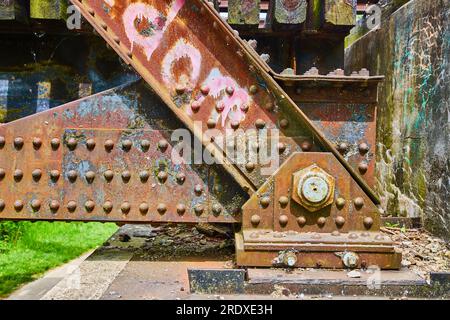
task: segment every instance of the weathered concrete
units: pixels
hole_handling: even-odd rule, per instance
[[[436,233],[450,239],[450,160],[449,156],[450,118],[450,88],[448,84],[450,73],[450,0],[413,0],[401,7],[382,25],[380,30],[370,32],[346,49],[346,72],[364,67],[370,69],[373,74],[386,75],[386,80],[379,90],[377,173],[378,178],[377,187],[387,214],[414,217],[422,216],[426,227]]]

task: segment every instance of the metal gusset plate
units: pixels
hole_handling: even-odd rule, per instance
[[[155,1],[118,1],[71,0],[105,40],[125,61],[133,66],[185,125],[203,141],[202,133],[208,129],[216,129],[225,136],[225,130],[272,129],[281,129],[281,136],[290,137],[302,136],[310,138],[316,149],[332,152],[374,201],[379,201],[372,191],[325,137],[321,134],[289,97],[283,91],[266,71],[247,46],[219,16],[215,10],[205,1],[193,0]],[[243,188],[251,193],[260,186],[250,179],[249,174],[235,165],[232,159],[225,158],[223,165]],[[212,151],[217,158],[228,153],[222,149],[213,143],[208,145],[208,149]],[[196,121],[202,127],[199,132],[194,130]]]
[[[249,200],[243,207],[243,232],[237,236],[237,260],[240,265],[271,266],[283,250],[292,250],[295,262],[292,266],[303,267],[329,267],[340,268],[344,266],[342,260],[334,257],[342,251],[347,251],[365,255],[354,267],[372,264],[377,264],[382,268],[399,268],[400,256],[387,236],[379,233],[380,221],[378,210],[367,195],[350,176],[343,166],[329,153],[293,153],[280,168]]]
[[[136,100],[129,101],[127,94],[112,90],[0,126],[0,219],[113,221],[130,222],[217,222],[233,223],[241,221],[240,209],[247,198],[235,181],[218,167],[185,163],[177,149],[173,150],[170,130],[155,130],[138,111],[139,107]]]

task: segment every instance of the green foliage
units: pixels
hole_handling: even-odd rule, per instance
[[[91,249],[103,243],[118,227],[114,224],[109,223],[103,224],[99,223],[59,222],[52,223],[48,222],[0,222],[0,296],[5,296],[22,284],[34,279],[44,272],[71,260]]]

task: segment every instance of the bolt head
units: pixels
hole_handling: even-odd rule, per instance
[[[129,171],[125,170],[126,171],[123,171],[121,176],[123,181],[126,182],[128,182],[129,181],[131,177],[131,173]]]
[[[23,208],[23,202],[20,200],[16,200],[13,205],[15,210],[17,211],[21,211]]]
[[[131,140],[127,139],[125,139],[124,141],[123,139],[121,146],[122,144],[122,149],[125,151],[129,151],[132,147],[133,144]]]
[[[191,103],[191,110],[194,112],[198,112],[200,110],[201,104],[199,101],[195,101]]]
[[[215,127],[216,126],[216,122],[215,120],[210,118],[210,119],[207,120],[207,127],[211,129]]]
[[[210,91],[210,88],[208,86],[204,85],[202,86],[201,86],[200,90],[203,95],[208,95]]]
[[[226,93],[231,96],[231,94],[232,96],[234,92],[234,88],[231,86],[227,86],[226,89]]]
[[[77,140],[74,138],[69,138],[67,142],[67,145],[70,150],[74,150],[76,148],[77,144]]]
[[[282,227],[283,225],[283,227],[287,225],[288,221],[288,216],[286,215],[281,215],[279,218],[279,222]]]
[[[326,221],[326,218],[324,217],[319,217],[317,220],[317,225],[321,228],[325,225]]]
[[[365,217],[363,220],[364,227],[367,229],[369,229],[373,226],[374,220],[373,222],[373,218],[369,217]]]
[[[368,164],[366,162],[362,162],[358,165],[358,169],[361,174],[365,174],[367,172],[368,168]]]
[[[37,199],[35,199],[31,201],[31,206],[34,211],[38,211],[40,209],[41,205],[41,201]]]
[[[344,142],[340,142],[342,143],[339,143],[337,147],[338,151],[342,154],[345,154],[348,150],[348,144]]]
[[[301,228],[302,227],[305,226],[307,221],[305,217],[303,216],[301,216],[297,218],[297,222]]]
[[[366,143],[362,143],[360,144],[359,144],[358,148],[360,153],[362,154],[366,154],[370,149],[369,145]]]
[[[183,204],[178,204],[176,207],[177,212],[179,215],[183,215],[184,214],[186,210],[186,206]]]
[[[203,186],[200,184],[196,184],[194,187],[194,192],[198,195],[202,194],[203,190]]]
[[[114,148],[114,142],[111,140],[109,139],[105,141],[104,145],[105,149],[109,152],[110,151]]]
[[[165,204],[161,203],[160,202],[157,206],[157,210],[160,214],[164,214],[167,210],[167,208]]]
[[[20,149],[23,147],[24,143],[24,139],[21,137],[16,137],[14,140],[14,147],[19,150]]]
[[[89,200],[85,202],[85,208],[88,212],[92,212],[94,210],[95,206],[95,202],[91,200]]]
[[[255,164],[252,162],[247,162],[245,166],[246,170],[250,172],[254,170],[255,168]]]
[[[95,140],[93,139],[88,139],[86,142],[86,146],[88,150],[93,150],[95,148],[96,144]]]
[[[149,150],[150,146],[150,141],[145,139],[143,140],[141,140],[140,145],[141,145],[141,149],[144,151],[145,151]]]
[[[40,169],[36,169],[32,171],[32,174],[33,180],[37,181],[41,178],[42,174],[42,171]]]
[[[67,208],[69,212],[72,212],[76,210],[77,205],[75,201],[69,201],[67,205]]]
[[[194,211],[196,215],[200,215],[202,214],[204,210],[203,205],[199,204],[198,204],[194,207]]]
[[[129,213],[130,209],[131,209],[131,205],[127,202],[125,202],[121,204],[121,209],[122,213],[126,214]]]
[[[234,130],[238,129],[240,124],[239,121],[235,120],[233,120],[230,125],[232,129],[236,129]]]
[[[20,181],[23,177],[23,171],[19,169],[16,169],[13,174],[14,179],[16,182]]]
[[[281,196],[279,199],[279,203],[282,208],[283,206],[283,208],[287,206],[289,202],[289,198],[286,196]]]
[[[67,175],[68,179],[72,182],[74,182],[77,178],[77,172],[74,170],[70,170]]]
[[[148,179],[150,175],[148,171],[146,170],[144,170],[140,172],[139,175],[140,179],[142,182],[146,182]]]
[[[111,170],[107,170],[104,172],[104,176],[107,181],[111,181],[114,175],[114,172]]]
[[[342,209],[345,206],[346,202],[344,198],[340,197],[336,199],[336,206],[338,209]]]
[[[260,201],[261,206],[264,208],[268,207],[270,203],[270,197],[266,196],[265,196],[261,198]]]
[[[212,211],[214,215],[219,215],[222,211],[222,207],[221,205],[216,203],[216,205],[215,203],[212,207]]]
[[[168,148],[168,144],[167,140],[163,139],[162,139],[160,140],[159,140],[158,144],[158,148],[163,152]]]
[[[186,178],[184,173],[179,173],[176,175],[176,179],[179,184],[183,184],[185,180],[185,178]]]
[[[57,138],[53,138],[51,141],[51,146],[53,150],[55,150],[59,148],[60,144],[60,140]]]
[[[354,199],[354,204],[355,208],[359,210],[360,209],[364,206],[364,199],[362,197],[358,197]]]
[[[343,227],[343,226],[345,223],[345,218],[341,216],[337,216],[339,217],[336,217],[335,222],[337,227],[339,228]]]
[[[111,201],[106,201],[103,205],[103,210],[107,213],[111,212],[113,208],[113,205]]]
[[[167,180],[168,176],[167,172],[163,171],[160,171],[158,174],[158,180],[162,183],[163,183]]]
[[[42,145],[42,140],[40,138],[36,137],[34,138],[33,139],[33,146],[37,151]]]
[[[145,214],[147,213],[149,209],[149,205],[148,204],[144,202],[145,203],[141,203],[139,206],[139,210],[141,214]]]
[[[261,119],[257,119],[255,122],[255,124],[256,128],[261,129],[262,129],[266,126],[266,122],[265,121]]]
[[[56,200],[52,200],[49,205],[50,208],[52,212],[55,212],[59,209],[60,205],[58,201]]]
[[[91,183],[94,179],[95,177],[95,173],[92,171],[88,171],[85,173],[85,177],[87,181]]]
[[[260,216],[255,214],[256,215],[252,215],[251,218],[251,222],[253,226],[255,226],[259,225],[260,221],[261,221],[261,217]]]

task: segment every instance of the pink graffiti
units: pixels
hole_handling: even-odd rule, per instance
[[[212,114],[217,117],[217,119],[221,118],[221,123],[222,127],[226,127],[227,123],[230,124],[233,122],[242,122],[245,118],[245,111],[252,101],[252,100],[247,91],[239,86],[232,78],[222,75],[220,71],[215,68],[210,73],[203,85],[209,87],[209,95],[216,99],[216,108],[212,110]],[[229,95],[226,91],[227,87],[233,88],[233,93]],[[196,102],[202,104],[205,98],[205,97],[201,96]],[[216,109],[223,110],[217,114]]]
[[[179,39],[175,44],[168,52],[164,57],[162,63],[162,78],[166,85],[173,87],[176,85],[177,81],[174,79],[172,69],[174,62],[184,57],[189,58],[191,63],[192,68],[190,74],[179,78],[185,78],[190,83],[182,83],[186,86],[192,88],[197,82],[200,73],[201,63],[202,57],[198,49],[196,49],[193,45],[189,43],[184,39]]]
[[[151,5],[143,3],[131,3],[126,9],[123,14],[123,19],[124,29],[127,36],[131,43],[131,50],[132,52],[135,44],[140,45],[149,61],[154,51],[159,45],[165,30],[175,17],[180,9],[183,7],[185,0],[175,0],[169,7],[167,15],[157,10]],[[142,29],[138,31],[137,22],[142,25]]]

